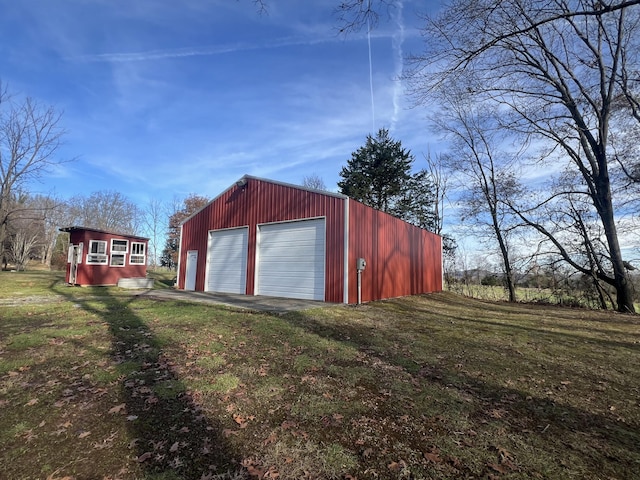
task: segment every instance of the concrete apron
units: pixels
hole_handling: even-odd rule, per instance
[[[192,302],[210,304],[219,304],[243,309],[276,313],[284,313],[332,306],[336,304],[318,301],[262,296],[252,296],[236,294],[189,291],[170,289],[163,289],[161,290],[148,290],[135,294],[141,297],[155,298],[162,300],[171,300]]]

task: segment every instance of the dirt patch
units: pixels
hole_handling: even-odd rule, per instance
[[[29,296],[19,296],[4,298],[0,298],[0,305],[3,306],[15,307],[29,305],[37,305],[55,303],[59,303],[66,300],[62,297],[51,295],[31,295]]]

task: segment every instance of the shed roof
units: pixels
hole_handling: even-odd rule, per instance
[[[103,230],[94,228],[78,226],[70,226],[66,227],[59,228],[59,231],[71,233],[77,231],[87,231],[100,233],[114,235],[149,241],[149,237],[144,237],[140,236],[116,232]]]

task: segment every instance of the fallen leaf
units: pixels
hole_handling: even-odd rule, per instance
[[[126,417],[128,421],[133,421],[137,419],[139,417],[136,415],[130,415]]]
[[[172,453],[176,452],[179,448],[179,442],[175,442],[170,448],[169,451]]]
[[[397,472],[402,470],[406,467],[406,463],[402,460],[398,462],[392,461],[391,463],[387,465],[387,468],[392,471]]]
[[[262,446],[266,446],[270,444],[275,443],[277,439],[277,437],[275,433],[273,433],[262,442]]]
[[[276,479],[280,477],[280,474],[273,466],[268,469],[263,478],[268,479]]]
[[[84,431],[78,435],[78,438],[81,439],[88,437],[92,433],[89,431]]]
[[[142,463],[149,459],[153,457],[153,453],[151,452],[145,452],[137,458],[138,463]]]
[[[439,452],[438,450],[434,448],[429,452],[423,452],[423,455],[426,460],[433,463],[441,463],[443,459],[439,456]]]
[[[286,430],[297,426],[297,423],[293,421],[290,421],[286,420],[282,422],[281,427],[284,430]]]
[[[493,463],[487,463],[487,466],[499,473],[503,474],[508,472],[508,469],[501,465]]]
[[[120,404],[111,408],[108,413],[111,414],[115,414],[124,413],[125,407],[126,409],[126,405],[127,404],[123,403],[121,404]]]
[[[500,457],[501,460],[506,459],[511,459],[513,458],[511,454],[505,449],[501,447],[497,447],[498,453]]]
[[[32,406],[38,403],[38,399],[36,398],[34,398],[30,400],[23,406]]]

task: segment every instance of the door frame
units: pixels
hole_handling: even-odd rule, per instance
[[[320,301],[325,301],[326,296],[327,254],[327,216],[315,216],[282,221],[262,223],[257,224],[256,241],[255,266],[254,273],[254,295],[265,295],[260,292],[260,282],[259,278],[260,274],[261,244],[264,227],[299,224],[304,222],[313,221],[322,221],[324,230],[323,247],[323,256],[324,260],[323,265],[324,284],[322,288],[322,298],[314,299]],[[283,298],[300,298],[298,297],[285,297]]]
[[[77,245],[71,245],[71,250],[72,248],[70,267],[68,283],[73,285],[77,284],[77,274],[78,266],[81,262],[82,252],[82,248],[83,244],[81,243]]]
[[[216,233],[225,232],[230,232],[234,231],[243,233],[244,239],[245,241],[243,253],[244,259],[244,290],[238,293],[246,295],[247,291],[247,286],[249,262],[249,258],[248,254],[249,250],[250,234],[250,229],[248,225],[242,225],[242,226],[223,228],[213,230],[209,230],[207,244],[205,270],[205,279],[203,291],[209,292],[209,285],[211,270],[211,251],[213,243],[213,238]]]
[[[198,260],[198,250],[188,250],[186,255],[185,278],[184,291],[195,291],[196,285],[197,268]]]

